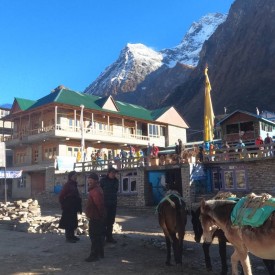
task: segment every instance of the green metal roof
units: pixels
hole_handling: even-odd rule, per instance
[[[19,106],[21,110],[24,110],[22,111],[29,109],[36,101],[26,99],[20,98],[15,98],[15,99]]]
[[[78,107],[83,104],[85,107],[85,109],[88,109],[108,112],[125,116],[141,119],[154,121],[161,115],[167,111],[170,107],[163,108],[155,110],[149,110],[141,106],[114,100],[115,105],[118,110],[117,112],[103,108],[105,103],[109,97],[104,98],[92,95],[89,95],[82,93],[62,88],[64,89],[57,90],[35,101],[20,98],[16,98],[19,105],[22,110],[29,110],[49,104],[54,102]]]

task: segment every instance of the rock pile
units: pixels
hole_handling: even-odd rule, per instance
[[[29,199],[25,201],[19,200],[14,202],[0,203],[0,224],[9,224],[13,230],[21,231],[31,233],[49,233],[64,234],[64,230],[59,228],[60,215],[50,216],[41,216],[41,210],[37,200]],[[88,235],[88,221],[85,214],[78,214],[78,222],[77,235]],[[114,228],[114,233],[120,233],[122,230],[121,226],[115,223]]]

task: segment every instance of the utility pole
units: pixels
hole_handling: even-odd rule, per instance
[[[5,205],[7,202],[7,191],[6,174],[6,147],[4,142],[0,142],[0,168],[4,168],[4,185],[5,201]]]
[[[85,146],[84,131],[84,120],[83,115],[84,109],[84,105],[82,105],[84,104],[80,105],[81,111],[80,118],[80,122],[81,138],[81,160],[83,163],[84,159],[84,154]]]

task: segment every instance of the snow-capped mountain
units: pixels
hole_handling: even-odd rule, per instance
[[[187,65],[196,66],[199,60],[199,54],[201,50],[203,43],[213,34],[217,27],[226,20],[227,15],[219,13],[212,13],[202,17],[198,22],[193,23],[188,31],[179,45],[171,49],[165,49],[160,51],[163,55],[163,62],[170,67],[174,67],[177,62]]]
[[[180,44],[172,49],[165,49],[158,52],[142,44],[128,44],[121,52],[116,62],[115,62],[105,69],[95,81],[85,89],[84,93],[102,96],[111,95],[116,95],[136,91],[137,88],[142,86],[143,91],[148,86],[148,82],[150,82],[150,74],[154,75],[153,79],[157,79],[156,75],[159,73],[163,76],[163,71],[172,68],[178,63],[191,66],[196,66],[198,62],[201,49],[203,44],[213,33],[220,24],[225,21],[226,15],[218,13],[209,14],[201,18],[198,22],[194,22]],[[141,84],[146,80],[146,86]]]
[[[119,57],[116,62],[110,65],[84,92],[85,93],[104,96],[102,95],[116,94],[135,90],[137,85],[145,79],[145,77],[162,66],[163,65],[162,58],[163,60],[162,54],[155,51],[149,48],[142,44],[132,44],[128,43],[126,47],[122,50]]]

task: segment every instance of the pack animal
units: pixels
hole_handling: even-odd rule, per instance
[[[231,257],[232,273],[234,275],[238,275],[238,262],[240,261],[245,275],[252,275],[248,251],[258,257],[265,259],[274,260],[275,258],[275,216],[274,211],[262,225],[258,227],[244,226],[233,226],[231,219],[231,213],[237,202],[230,200],[212,200],[206,201],[202,200],[201,205],[201,215],[200,217],[203,230],[203,234],[205,242],[212,243],[213,235],[218,228],[222,229],[227,239],[234,247],[234,251]]]
[[[228,269],[226,257],[227,253],[226,252],[226,244],[227,240],[222,230],[221,229],[217,229],[213,235],[212,241],[216,236],[218,238],[219,250],[219,252],[221,260],[222,269],[221,274],[227,274]],[[200,220],[200,207],[198,207],[194,210],[191,210],[193,230],[195,235],[195,242],[200,243],[203,232],[203,231]],[[210,250],[210,246],[212,242],[210,243],[203,242],[202,248],[203,248],[205,260],[206,268],[208,271],[212,271],[212,265],[209,250]],[[212,198],[216,200],[221,199],[234,198],[237,196],[236,195],[230,192],[220,191]]]
[[[226,244],[228,241],[224,233],[221,229],[217,228],[217,230],[213,233],[212,240],[216,237],[218,240],[219,249],[219,253],[221,261],[222,270],[221,271],[221,275],[226,275],[228,271],[227,258]],[[192,224],[195,237],[194,236],[196,243],[200,243],[203,232],[202,226],[200,220],[200,207],[195,211],[191,210],[192,220]],[[211,243],[207,242],[203,242],[202,246],[205,260],[206,268],[208,271],[212,271],[212,266],[210,254],[210,248],[212,241]],[[271,260],[263,259],[263,262],[266,267],[268,271],[269,275],[275,275],[274,262],[274,260]],[[243,275],[243,271],[242,269],[242,273]]]
[[[185,229],[187,221],[187,217],[186,204],[180,196],[174,194],[170,194],[163,199],[159,204],[157,208],[158,212],[158,220],[161,227],[164,233],[166,242],[167,252],[166,265],[171,265],[171,245],[173,248],[174,258],[176,265],[181,265],[182,263],[183,241],[185,233]]]

